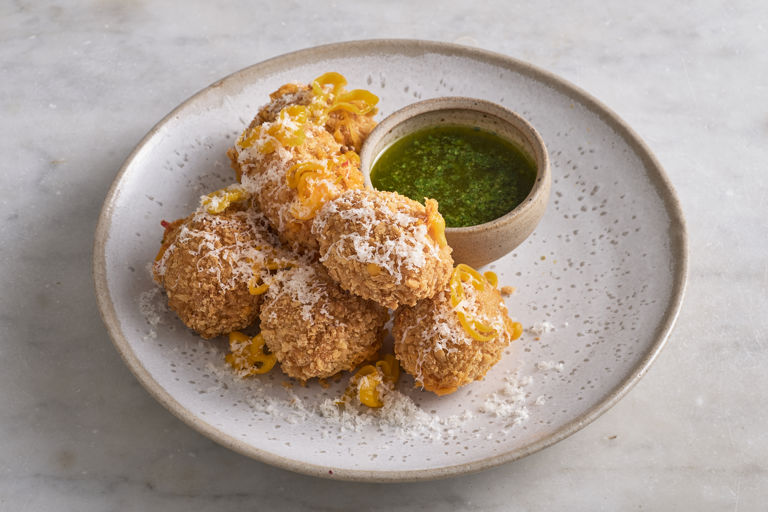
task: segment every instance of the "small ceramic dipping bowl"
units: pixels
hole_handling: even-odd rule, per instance
[[[494,220],[473,226],[446,228],[445,232],[448,243],[452,248],[454,261],[476,267],[485,265],[507,254],[523,242],[533,231],[544,214],[550,191],[551,175],[549,160],[544,142],[536,130],[521,116],[499,105],[483,100],[460,97],[442,97],[414,103],[388,116],[371,132],[361,150],[361,167],[367,187],[373,188],[370,177],[370,172],[379,155],[400,138],[421,129],[439,125],[468,126],[491,132],[512,143],[529,156],[536,166],[536,177],[533,187],[525,199],[515,208]]]

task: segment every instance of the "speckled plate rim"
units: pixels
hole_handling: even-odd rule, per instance
[[[336,43],[300,50],[273,58],[243,69],[215,82],[187,99],[156,124],[140,142],[125,161],[109,190],[100,214],[95,234],[92,271],[99,311],[114,344],[125,363],[149,394],[190,427],[231,450],[281,468],[309,475],[354,481],[398,482],[430,480],[480,471],[524,457],[551,445],[571,435],[593,421],[613,406],[645,375],[667,341],[681,308],[688,274],[688,241],[681,205],[665,172],[646,144],[618,115],[588,93],[555,75],[508,56],[480,49],[442,42],[404,39],[380,39]],[[137,357],[121,328],[109,289],[107,277],[106,244],[109,238],[113,211],[125,175],[137,156],[166,123],[199,97],[246,72],[268,74],[299,63],[342,55],[351,56],[371,53],[400,54],[409,55],[431,53],[464,57],[505,68],[530,77],[576,99],[608,125],[631,147],[642,161],[652,182],[663,201],[670,220],[668,232],[674,266],[671,301],[654,334],[655,340],[637,366],[621,383],[611,390],[591,409],[553,433],[523,447],[473,462],[424,470],[372,471],[321,466],[283,457],[254,447],[222,432],[212,425],[193,415],[156,381]]]

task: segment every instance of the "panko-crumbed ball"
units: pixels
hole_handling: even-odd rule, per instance
[[[284,85],[270,94],[270,102],[262,106],[245,131],[248,132],[265,123],[271,123],[277,120],[278,115],[283,108],[293,105],[307,106],[312,99],[311,88],[307,85],[295,83],[289,83]],[[236,146],[228,149],[227,154],[230,160],[230,164],[236,174],[238,181],[242,178],[242,167],[240,163],[240,148]]]
[[[319,264],[296,266],[278,274],[269,286],[260,313],[261,333],[270,351],[275,354],[283,372],[292,377],[302,380],[329,377],[341,371],[350,370],[365,361],[372,359],[381,348],[385,324],[389,316],[387,310],[374,303],[349,294],[339,287]]]
[[[452,270],[451,248],[445,243],[443,219],[437,211],[437,202],[428,199],[426,207],[397,193],[363,189],[349,191],[324,206],[315,218],[313,232],[319,243],[321,260],[331,276],[348,291],[392,309],[402,305],[413,305],[419,300],[430,297],[446,286]]]
[[[239,138],[234,147],[227,152],[238,179],[253,196],[282,239],[295,250],[308,254],[316,252],[317,244],[310,231],[311,222],[317,211],[323,204],[350,189],[362,188],[363,181],[357,152],[376,123],[373,118],[378,97],[365,90],[346,91],[346,79],[337,73],[324,73],[309,85],[294,83],[285,84],[270,95],[271,102],[264,106]]]
[[[247,327],[258,318],[261,296],[249,293],[249,284],[255,286],[267,263],[296,257],[276,247],[278,239],[269,229],[267,221],[259,211],[241,204],[225,207],[220,213],[209,213],[203,206],[190,216],[166,225],[161,249],[153,266],[154,280],[165,289],[170,308],[176,312],[183,323],[206,339]]]
[[[363,187],[363,179],[357,160],[345,157],[340,146],[325,129],[309,125],[305,130],[303,143],[295,146],[276,146],[274,151],[264,153],[259,149],[269,138],[258,139],[251,147],[241,149],[240,160],[242,171],[241,183],[253,196],[284,242],[296,250],[304,252],[316,251],[317,243],[311,233],[312,218],[325,201],[336,197],[348,189]],[[299,167],[307,166],[303,175]],[[298,172],[300,177],[293,180]]]
[[[500,292],[486,281],[480,290],[468,283],[463,285],[464,295],[455,307],[452,303],[451,287],[447,286],[433,298],[423,300],[412,307],[404,307],[397,310],[394,321],[393,332],[395,343],[395,353],[404,370],[414,376],[415,381],[425,389],[440,395],[452,393],[459,387],[484,377],[488,370],[499,361],[505,346],[518,337],[522,329],[519,324],[510,320]],[[482,325],[482,332],[474,331],[476,336],[486,340],[482,341],[472,336],[460,321],[460,314],[464,315],[465,322],[477,329]]]

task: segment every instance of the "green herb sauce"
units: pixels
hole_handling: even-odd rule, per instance
[[[532,188],[536,177],[535,163],[515,145],[492,133],[468,126],[434,126],[417,131],[397,141],[383,152],[376,161],[371,171],[371,182],[377,190],[395,191],[422,203],[425,197],[436,199],[448,227],[472,226],[493,220],[509,212],[524,200]]]

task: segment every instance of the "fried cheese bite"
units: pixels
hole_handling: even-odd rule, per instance
[[[312,126],[306,129],[304,143],[289,148],[279,146],[269,153],[261,154],[258,149],[253,152],[258,160],[258,166],[245,166],[241,181],[244,188],[253,194],[264,213],[279,234],[282,241],[298,252],[311,252],[316,250],[317,244],[311,233],[311,223],[317,210],[327,201],[350,189],[363,187],[363,179],[359,167],[359,159],[354,152],[342,153],[339,144],[324,129]]]
[[[283,372],[291,377],[303,380],[329,377],[343,370],[350,370],[365,361],[372,359],[380,350],[384,333],[384,325],[389,317],[387,310],[376,304],[345,292],[328,275],[322,266],[317,263],[295,267],[277,274],[269,285],[260,314],[262,336],[268,348],[277,358]]]
[[[153,266],[154,279],[166,292],[169,307],[175,311],[184,324],[205,338],[211,338],[247,327],[257,319],[261,300],[260,292],[261,280],[275,265],[284,266],[286,261],[293,263],[296,257],[278,247],[277,237],[270,229],[265,217],[256,209],[249,206],[246,194],[237,186],[203,197],[201,206],[191,215],[171,223],[163,223],[166,228],[161,247]]]
[[[365,90],[345,91],[346,80],[338,73],[328,73],[316,79],[310,86],[288,83],[270,95],[272,101],[263,108],[228,153],[240,181],[253,196],[283,240],[297,250],[312,252],[318,247],[310,231],[311,220],[322,205],[347,190],[363,187],[363,177],[359,169],[359,157],[355,151],[375,124],[373,117],[378,98]]]
[[[452,273],[449,284],[431,299],[422,300],[413,307],[403,307],[396,311],[393,330],[395,354],[405,371],[414,376],[417,383],[425,389],[441,395],[452,393],[461,386],[483,378],[489,369],[498,362],[505,347],[522,333],[522,327],[519,323],[511,321],[500,293],[496,288],[496,275],[490,272],[482,275],[470,267],[460,263]]]
[[[329,202],[318,212],[313,225],[313,234],[318,240],[321,258],[330,275],[345,289],[361,297],[372,300],[393,310],[402,305],[413,305],[422,299],[431,297],[447,285],[452,269],[451,248],[447,245],[444,234],[445,224],[434,200],[426,199],[426,206],[396,193],[364,189],[349,191]]]

